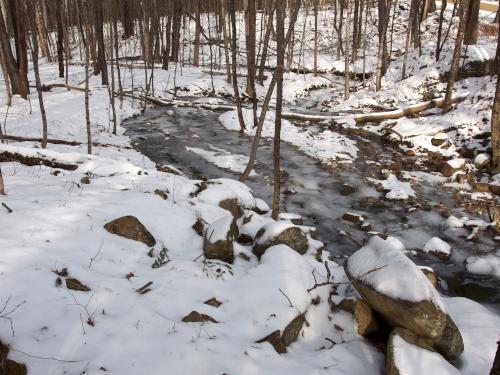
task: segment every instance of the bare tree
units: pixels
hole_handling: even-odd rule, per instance
[[[457,78],[458,74],[459,63],[462,46],[462,43],[464,38],[465,28],[466,22],[468,18],[469,4],[469,0],[461,0],[460,5],[460,18],[454,50],[449,74],[448,75],[447,85],[445,97],[445,101],[442,110],[444,114],[451,110],[452,104],[451,97],[452,99],[452,93],[453,85]]]

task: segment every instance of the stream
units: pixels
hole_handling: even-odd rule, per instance
[[[468,216],[464,210],[456,208],[452,192],[433,185],[432,179],[413,187],[418,195],[417,202],[424,202],[433,208],[414,208],[416,203],[383,201],[383,195],[365,182],[363,178],[370,177],[379,178],[379,169],[373,168],[374,163],[386,165],[401,156],[398,151],[385,144],[376,136],[348,135],[356,142],[359,149],[358,158],[351,164],[343,164],[333,168],[326,168],[317,161],[307,156],[289,144],[282,143],[281,154],[281,167],[289,174],[282,181],[282,212],[296,213],[303,217],[305,224],[318,228],[318,239],[325,243],[325,247],[340,263],[359,248],[368,235],[356,225],[342,219],[343,214],[349,211],[366,216],[372,230],[395,236],[402,241],[408,250],[422,249],[431,237],[438,236],[451,245],[453,250],[451,258],[445,261],[418,251],[411,251],[410,257],[419,265],[431,266],[440,278],[439,289],[445,295],[468,297],[500,312],[500,280],[490,276],[471,275],[465,271],[464,261],[468,256],[494,253],[498,246],[490,235],[484,233],[472,242],[464,239],[471,232],[465,228],[449,229],[443,228],[444,220],[435,205],[442,202],[452,209],[452,214],[458,217]],[[253,137],[224,129],[218,119],[220,113],[196,108],[148,108],[143,114],[124,123],[133,146],[156,163],[173,165],[193,179],[230,178],[237,179],[239,175],[228,170],[221,169],[185,148],[192,147],[210,150],[210,146],[226,150],[233,154],[248,155]],[[257,156],[256,174],[245,182],[254,191],[255,195],[270,204],[272,200],[272,143],[267,139],[262,139]],[[314,100],[307,98],[308,103],[301,108],[315,109]],[[307,130],[321,132],[321,126],[310,126]],[[377,197],[370,203],[366,203],[366,196]],[[354,188],[346,191],[346,184]]]

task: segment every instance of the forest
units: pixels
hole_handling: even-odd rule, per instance
[[[236,375],[279,374],[416,375],[431,374],[500,375],[500,8],[497,0],[0,0],[0,375],[50,374],[205,374]]]

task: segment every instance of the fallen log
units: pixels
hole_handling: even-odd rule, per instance
[[[3,138],[6,140],[8,140],[20,142],[42,142],[42,138],[30,137],[24,137],[8,135],[4,135]],[[47,139],[47,143],[56,144],[75,146],[82,145],[82,143],[80,142],[55,139]]]
[[[314,115],[291,112],[282,112],[282,118],[288,120],[315,122],[322,122],[324,121],[336,124],[345,124],[352,120],[357,124],[361,124],[369,122],[379,122],[391,119],[397,119],[433,108],[442,108],[444,101],[444,97],[407,106],[390,111],[378,112],[362,114],[355,114],[342,116],[320,115]],[[230,105],[201,103],[179,100],[165,100],[149,96],[140,95],[135,97],[153,104],[166,107],[187,107],[200,108],[215,111],[227,111],[236,110],[236,106]],[[452,96],[452,103],[458,102],[464,100],[468,94],[456,94]],[[131,93],[124,96],[132,97]]]
[[[77,165],[64,163],[59,161],[47,158],[42,155],[36,156],[31,156],[23,155],[19,153],[15,152],[4,151],[0,151],[0,162],[18,162],[25,165],[30,166],[35,166],[42,165],[54,168],[72,171],[76,170],[78,167]]]
[[[25,137],[8,135],[4,135],[2,139],[18,142],[42,142],[42,138],[30,137]],[[75,146],[86,145],[87,143],[76,141],[71,141],[56,139],[47,139],[47,143],[52,144],[60,144],[64,145]],[[104,144],[97,142],[93,142],[92,145],[96,147],[114,147],[126,149],[133,149],[129,146],[121,146],[117,145],[109,144],[108,143]]]
[[[65,88],[69,90],[73,90],[78,91],[85,92],[85,88],[84,88],[77,86],[72,85],[68,85],[61,83],[55,83],[51,84],[43,84],[42,87],[42,91],[46,92],[50,91],[55,88]]]
[[[419,103],[412,105],[407,106],[391,111],[371,113],[361,114],[357,114],[352,116],[354,120],[357,124],[369,122],[379,122],[390,119],[397,119],[426,110],[434,108],[442,108],[444,101],[444,97],[428,101]],[[456,94],[452,96],[452,103],[458,102],[464,100],[467,96],[467,94]]]

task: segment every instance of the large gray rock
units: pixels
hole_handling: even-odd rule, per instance
[[[262,227],[257,233],[255,243],[253,249],[253,253],[260,259],[267,249],[278,244],[284,244],[295,250],[300,254],[304,254],[308,248],[308,242],[306,234],[297,226],[289,223],[281,222],[270,222]]]
[[[142,242],[148,246],[153,246],[156,244],[156,240],[152,235],[145,227],[136,217],[132,216],[124,216],[108,223],[103,226],[107,231],[111,233],[125,238]]]
[[[217,259],[229,263],[233,263],[234,259],[234,254],[233,243],[238,237],[239,231],[234,218],[231,216],[225,216],[210,225],[205,232],[203,248],[204,249],[204,253],[207,259]]]
[[[371,238],[370,242],[350,257],[344,266],[346,273],[354,287],[363,298],[373,309],[381,314],[391,326],[406,328],[425,340],[447,359],[457,358],[463,351],[464,347],[460,331],[447,313],[444,305],[437,291],[421,271],[394,243],[394,238],[389,237],[385,240],[376,236]]]
[[[386,375],[421,375],[426,374],[457,375],[461,373],[449,363],[429,345],[427,341],[417,336],[412,332],[408,330],[400,328],[395,328],[391,334],[388,343],[387,350]]]

